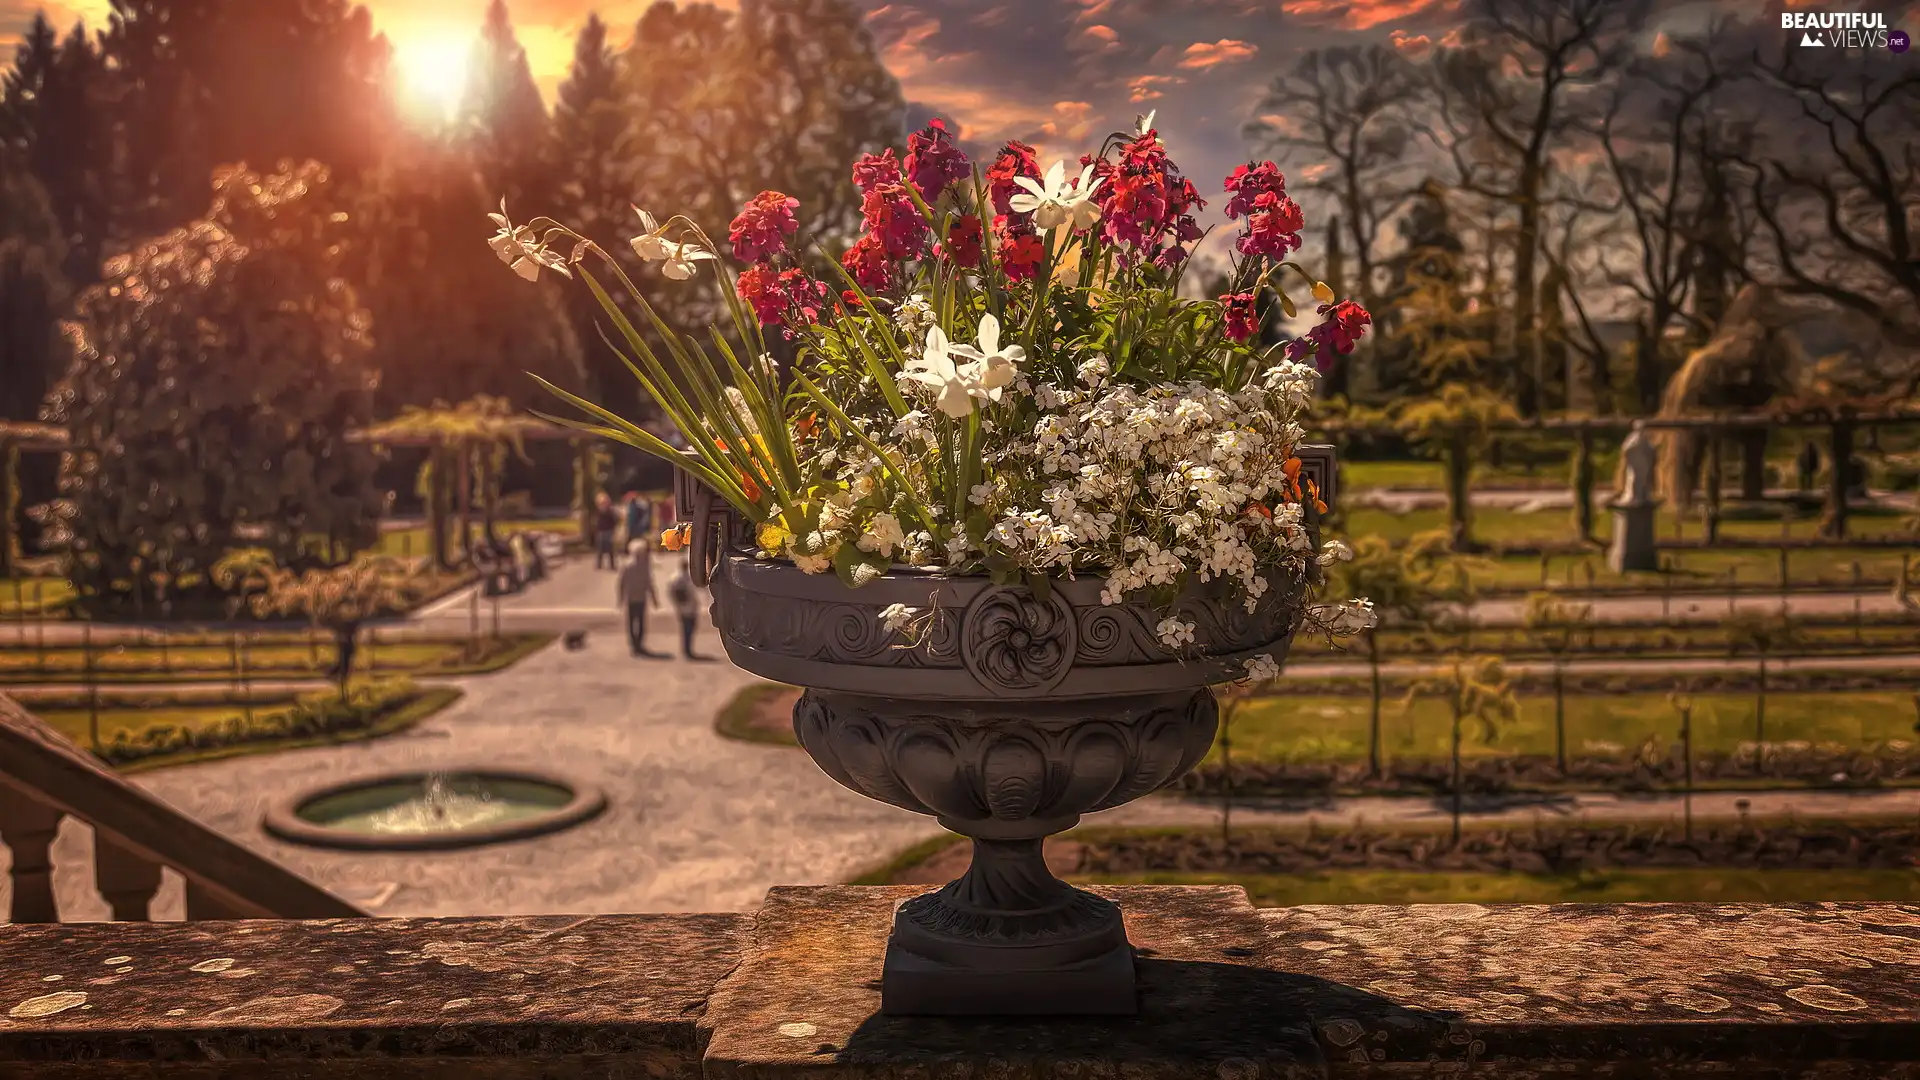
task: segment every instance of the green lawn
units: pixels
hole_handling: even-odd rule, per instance
[[[1480,543],[1498,546],[1538,546],[1570,543],[1575,540],[1572,509],[1562,506],[1526,512],[1510,508],[1474,507],[1471,519],[1471,536]],[[1377,535],[1400,541],[1423,532],[1447,529],[1449,518],[1444,507],[1419,508],[1403,512],[1368,506],[1350,506],[1346,511],[1346,534],[1353,536]],[[1784,532],[1779,520],[1722,520],[1718,531],[1721,537],[1768,541],[1787,537],[1806,541],[1819,536],[1819,518],[1810,516],[1790,519]],[[1855,510],[1848,518],[1848,535],[1863,538],[1898,536],[1910,530],[1909,517],[1902,512]],[[1696,541],[1704,537],[1704,526],[1696,516],[1683,520],[1664,508],[1657,517],[1656,536],[1662,543],[1676,538]],[[1594,539],[1604,539],[1611,526],[1607,510],[1596,505]]]
[[[1726,655],[1730,639],[1721,625],[1708,623],[1661,626],[1600,624],[1588,630],[1574,630],[1568,655],[1632,656],[1637,657]],[[1551,657],[1540,634],[1523,626],[1479,626],[1466,633],[1428,631],[1407,627],[1386,627],[1379,632],[1382,655],[1389,661],[1412,657],[1428,658],[1453,652],[1490,653],[1512,658],[1544,659]],[[1920,619],[1904,623],[1864,620],[1858,628],[1845,621],[1797,622],[1799,639],[1793,651],[1798,656],[1920,652]],[[1364,658],[1364,646],[1349,641],[1330,643],[1323,637],[1302,637],[1293,645],[1292,656]],[[1686,603],[1675,601],[1675,615],[1684,610]]]
[[[1281,695],[1252,699],[1241,706],[1231,722],[1232,755],[1236,764],[1363,760],[1367,751],[1370,700],[1367,696]],[[1771,693],[1767,700],[1767,741],[1835,742],[1853,746],[1914,738],[1915,706],[1910,692]],[[1586,750],[1616,754],[1631,750],[1652,734],[1669,746],[1677,737],[1679,720],[1664,694],[1569,695],[1566,700],[1567,745],[1572,755]],[[1445,759],[1450,753],[1451,714],[1441,700],[1421,699],[1409,706],[1391,696],[1382,705],[1382,746],[1388,757]],[[1754,694],[1695,694],[1692,737],[1699,753],[1730,752],[1754,737]],[[1545,755],[1554,752],[1552,696],[1522,695],[1520,715],[1491,746],[1480,741],[1472,723],[1467,724],[1466,755]],[[1207,761],[1217,764],[1221,751],[1216,744]]]
[[[1340,870],[1297,874],[1233,873],[1176,870],[1117,875],[1070,875],[1069,880],[1083,884],[1223,884],[1243,886],[1258,907],[1321,904],[1718,902],[1727,903],[1784,903],[1830,901],[1920,901],[1920,871],[1905,869],[1870,870],[1703,868],[1637,868],[1592,871],[1576,875],[1554,875],[1477,872]]]
[[[90,653],[77,646],[40,650],[16,643],[0,627],[0,683],[82,681],[89,669],[102,680],[116,683],[208,679],[222,680],[237,677],[233,651],[226,640],[191,634],[163,649],[153,645],[97,644]],[[356,671],[368,674],[468,674],[499,670],[552,643],[553,634],[503,634],[500,638],[413,640],[370,644],[364,637],[356,656]],[[319,634],[306,643],[278,634],[247,645],[244,656],[246,674],[253,679],[322,677],[335,664],[335,651],[329,639]]]
[[[1347,491],[1365,488],[1388,488],[1410,490],[1442,490],[1445,485],[1445,469],[1442,462],[1435,460],[1394,460],[1390,461],[1343,461],[1339,462],[1340,480]],[[1565,461],[1541,464],[1530,472],[1523,467],[1505,466],[1497,469],[1485,466],[1475,468],[1471,483],[1480,488],[1540,488],[1563,489],[1568,486],[1570,469]],[[1611,465],[1604,472],[1596,465],[1596,476],[1611,475]]]
[[[30,617],[61,612],[75,595],[72,586],[68,579],[57,577],[0,578],[0,617],[9,618]]]
[[[374,554],[401,557],[425,557],[431,549],[430,530],[424,525],[383,532],[379,541],[372,550]],[[504,540],[516,532],[529,530],[552,532],[570,539],[578,534],[579,525],[576,517],[502,521],[497,523],[494,532]],[[471,529],[476,538],[482,534],[477,521]],[[450,526],[450,535],[456,526]]]

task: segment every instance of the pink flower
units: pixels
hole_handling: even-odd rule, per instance
[[[902,175],[899,163],[892,148],[887,148],[881,155],[866,154],[854,164],[852,172],[854,184],[863,195],[878,186],[902,183]]]
[[[867,191],[863,200],[862,211],[868,234],[880,241],[888,258],[896,260],[919,257],[925,254],[931,228],[904,186],[899,184],[885,184]]]
[[[891,286],[892,271],[884,246],[875,236],[868,234],[862,236],[841,258],[842,265],[861,287],[870,293],[884,291]]]
[[[1225,181],[1224,190],[1234,194],[1225,209],[1228,219],[1236,219],[1255,212],[1255,202],[1262,194],[1284,195],[1284,177],[1271,160],[1239,166]]]
[[[1245,342],[1252,338],[1260,328],[1257,310],[1257,294],[1252,292],[1225,295],[1219,298],[1223,317],[1225,337],[1234,342]]]
[[[942,120],[934,118],[924,130],[909,135],[904,170],[923,200],[931,205],[949,185],[967,179],[971,174],[971,162],[953,141]]]
[[[1193,231],[1192,225],[1181,225],[1181,220],[1205,205],[1191,182],[1182,176],[1153,132],[1141,134],[1123,146],[1118,163],[1083,159],[1083,164],[1095,164],[1096,174],[1106,180],[1094,198],[1102,208],[1103,233],[1109,239],[1129,246],[1139,252],[1153,252],[1173,231]]]
[[[743,262],[756,263],[785,248],[787,237],[797,231],[798,224],[793,212],[799,204],[797,199],[775,191],[763,191],[752,199],[730,225],[729,234],[735,256]]]

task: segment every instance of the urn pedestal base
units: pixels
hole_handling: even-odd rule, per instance
[[[1133,947],[1125,943],[1094,959],[1074,966],[1023,971],[1017,969],[981,970],[940,963],[904,950],[896,937],[889,939],[882,973],[881,1012],[891,1016],[1129,1016],[1138,1013]]]

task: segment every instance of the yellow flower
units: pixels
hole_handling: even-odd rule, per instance
[[[762,523],[757,534],[757,540],[762,550],[778,552],[783,550],[791,534],[778,519]]]
[[[678,551],[683,549],[690,540],[690,524],[680,524],[663,531],[660,536],[660,542],[667,551]]]

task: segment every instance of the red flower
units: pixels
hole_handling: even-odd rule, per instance
[[[983,230],[981,220],[977,215],[965,214],[956,219],[950,227],[941,254],[957,265],[968,268],[976,267],[979,263],[982,251]]]
[[[775,191],[764,191],[753,198],[730,225],[729,234],[735,256],[744,262],[755,263],[783,249],[788,235],[792,235],[798,227],[793,211],[799,204],[797,199]]]
[[[1224,210],[1230,220],[1254,213],[1256,200],[1264,194],[1284,195],[1284,177],[1272,161],[1240,165],[1225,181],[1224,190],[1234,194]]]
[[[1010,282],[1017,283],[1033,278],[1045,254],[1044,246],[1038,236],[1031,233],[1014,233],[1003,238],[1000,248],[1002,268]]]
[[[923,200],[931,205],[948,186],[971,176],[971,162],[953,141],[942,120],[934,118],[924,130],[910,135],[904,170]]]
[[[902,173],[893,148],[887,148],[881,155],[866,154],[854,163],[852,172],[854,184],[863,195],[875,187],[902,182]]]
[[[1037,180],[1042,176],[1033,147],[1017,141],[1010,141],[1003,148],[987,173],[990,197],[997,215],[1013,215],[1008,203],[1011,197],[1022,190],[1015,182],[1015,178],[1023,176]],[[1017,215],[1024,220],[1025,215]]]
[[[797,322],[808,324],[818,322],[820,311],[829,303],[829,293],[825,284],[810,277],[804,269],[792,268],[781,272],[778,280],[779,288],[785,300],[787,314],[797,317]]]
[[[1225,336],[1236,343],[1250,340],[1259,330],[1259,319],[1256,307],[1258,294],[1251,292],[1224,295],[1218,299],[1222,309]]]
[[[861,287],[869,292],[879,292],[891,287],[891,266],[882,242],[870,234],[861,237],[841,258],[842,265]]]
[[[1146,133],[1123,145],[1118,163],[1083,158],[1083,164],[1095,164],[1096,174],[1106,180],[1094,197],[1103,210],[1102,229],[1107,239],[1129,245],[1136,255],[1155,251],[1171,232],[1192,232],[1192,226],[1183,226],[1181,220],[1205,205],[1191,182],[1182,177],[1155,134]],[[1162,253],[1154,257],[1158,263],[1178,262],[1178,258]]]
[[[848,289],[841,292],[841,301],[844,307],[855,308],[865,306],[860,293],[854,290]]]
[[[756,265],[741,273],[736,282],[737,294],[752,307],[761,325],[768,326],[779,325],[787,305],[779,284],[777,273],[769,268]]]
[[[1324,370],[1329,351],[1343,355],[1350,353],[1371,323],[1371,315],[1357,303],[1350,301],[1319,305],[1316,311],[1323,316],[1323,321],[1309,330],[1307,334],[1288,343],[1285,352],[1288,359],[1298,362],[1312,356],[1317,366]]]

